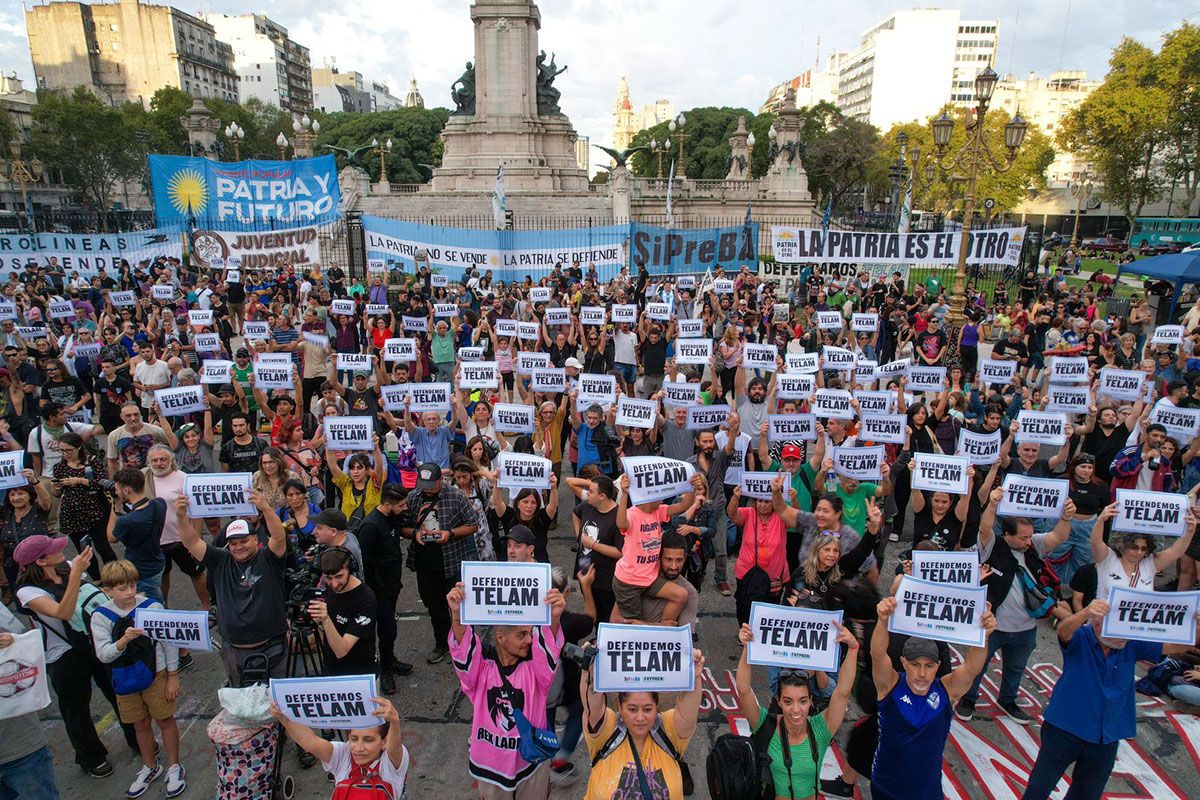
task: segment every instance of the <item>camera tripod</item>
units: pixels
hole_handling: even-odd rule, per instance
[[[285,674],[290,677],[312,677],[324,675],[323,656],[320,639],[322,635],[319,626],[312,623],[303,623],[289,619],[288,630],[288,650]]]

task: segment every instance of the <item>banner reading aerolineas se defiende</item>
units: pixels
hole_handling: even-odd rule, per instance
[[[957,262],[962,232],[926,232],[904,233],[869,231],[844,231],[772,226],[772,247],[775,260],[781,263],[819,263],[824,262],[890,264],[919,263],[951,266]],[[967,263],[1013,265],[1018,263],[1025,237],[1026,227],[972,230],[968,234]]]
[[[332,222],[340,217],[340,192],[333,155],[287,161],[268,161],[252,160],[233,163],[214,162],[207,159],[179,156],[150,155],[149,161],[157,224],[161,226],[227,231],[290,228]]]

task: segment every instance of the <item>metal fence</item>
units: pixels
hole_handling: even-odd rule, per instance
[[[104,211],[88,209],[69,209],[39,208],[34,210],[33,221],[37,231],[51,233],[69,233],[82,234],[115,233],[149,229],[155,227],[154,211],[147,209],[127,209]],[[29,222],[27,214],[15,214],[12,221],[21,233],[27,232]]]

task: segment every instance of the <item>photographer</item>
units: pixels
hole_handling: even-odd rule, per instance
[[[399,524],[407,509],[406,490],[397,484],[387,483],[381,489],[380,502],[365,518],[355,533],[363,554],[364,581],[374,594],[376,601],[375,619],[379,650],[379,663],[381,690],[386,696],[395,693],[395,675],[405,676],[412,673],[413,665],[397,659],[394,653],[397,631],[395,613],[399,594],[402,588],[403,554]]]
[[[353,556],[345,547],[331,547],[321,552],[317,560],[317,567],[322,577],[323,593],[308,604],[308,613],[313,622],[320,626],[324,636],[320,638],[326,675],[359,675],[374,674],[376,670],[375,646],[376,642],[375,629],[376,598],[373,592],[351,571]]]
[[[225,530],[225,547],[211,546],[204,542],[188,513],[189,500],[185,495],[177,499],[175,505],[180,538],[190,554],[208,571],[213,597],[222,612],[218,617],[218,628],[223,644],[221,654],[231,687],[241,688],[241,668],[247,657],[259,653],[267,656],[270,677],[284,677],[286,654],[285,638],[287,630],[284,571],[287,542],[285,530],[277,515],[260,494],[250,491],[246,499],[259,510],[269,535],[266,548],[261,548],[246,519],[233,520]]]

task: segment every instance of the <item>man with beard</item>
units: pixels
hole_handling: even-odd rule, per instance
[[[1106,484],[1110,483],[1112,477],[1110,470],[1113,461],[1134,432],[1145,403],[1139,398],[1126,418],[1125,422],[1120,421],[1121,417],[1116,408],[1109,406],[1098,408],[1092,405],[1081,429],[1083,433],[1082,452],[1090,453],[1095,456],[1095,476]]]
[[[114,475],[122,467],[129,466],[140,470],[146,466],[146,457],[152,445],[156,443],[166,443],[166,438],[161,427],[144,422],[139,406],[132,402],[127,402],[121,408],[120,415],[123,425],[109,431],[106,448],[109,474]],[[257,458],[253,469],[257,469]]]
[[[520,708],[534,728],[545,728],[547,724],[546,702],[564,640],[560,622],[566,604],[563,596],[556,588],[548,591],[545,600],[552,613],[549,626],[494,626],[492,646],[486,647],[472,628],[461,623],[461,606],[465,598],[464,585],[459,581],[445,596],[451,623],[448,640],[461,691],[471,700],[472,714],[468,772],[477,781],[480,800],[543,800],[549,795],[550,761],[532,765],[519,755],[520,734],[516,727],[513,711]]]
[[[721,594],[728,597],[732,592],[727,579],[727,523],[724,511],[726,502],[725,487],[725,476],[735,452],[736,437],[727,436],[723,449],[717,450],[717,438],[712,431],[699,431],[696,435],[697,454],[685,460],[695,467],[697,474],[704,478],[707,485],[707,495],[714,513],[713,528],[714,532],[713,545],[715,554],[714,579]],[[729,419],[730,430],[739,424],[738,412],[732,412]]]
[[[687,541],[676,532],[664,532],[660,549],[659,573],[667,582],[677,584],[687,592],[688,598],[677,624],[681,626],[690,626],[697,621],[698,614],[699,592],[682,574],[687,558]],[[648,623],[660,623],[668,601],[659,598],[642,596],[642,620]]]
[[[402,587],[403,555],[399,523],[407,509],[407,491],[397,484],[387,483],[382,486],[379,504],[363,520],[355,532],[363,557],[363,568],[365,583],[375,595],[376,605],[375,613],[376,633],[379,645],[379,669],[381,688],[385,695],[395,694],[396,689],[394,675],[408,676],[413,670],[412,664],[397,659],[394,654],[397,632],[395,615],[398,596]]]
[[[743,366],[739,363],[735,377],[735,389],[736,409],[740,419],[739,431],[751,438],[750,448],[757,449],[762,424],[767,421],[771,405],[766,402],[777,373],[771,373],[771,385],[761,377],[755,377],[747,383]],[[778,369],[782,369],[782,361],[778,360]]]

